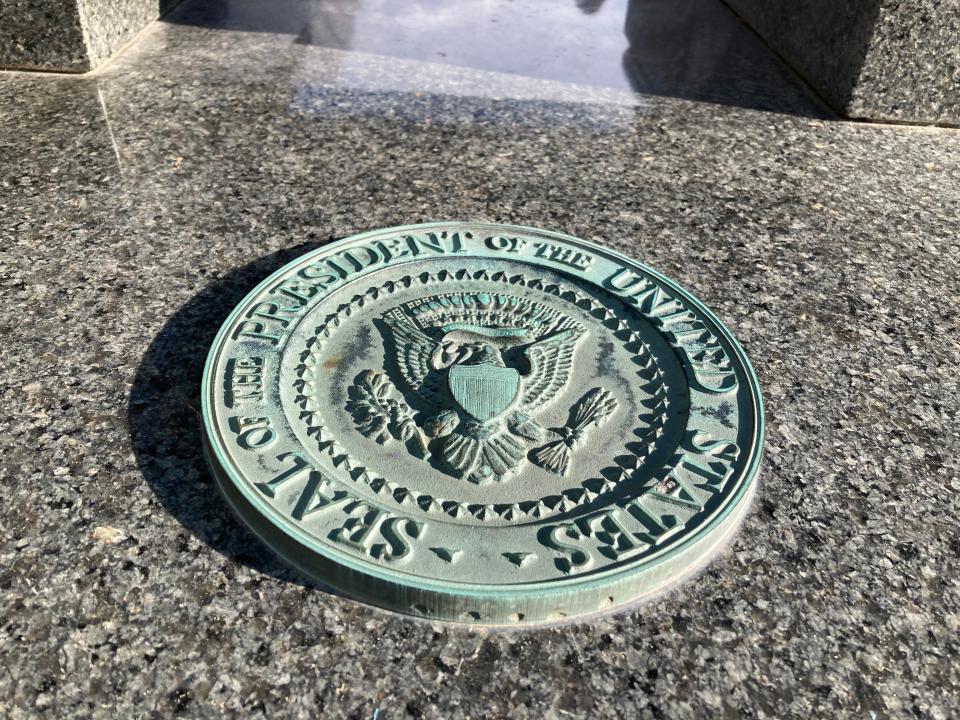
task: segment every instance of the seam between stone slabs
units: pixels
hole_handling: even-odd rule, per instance
[[[787,58],[770,45],[762,35],[732,6],[725,0],[720,0],[721,4],[731,13],[742,26],[746,28],[768,53],[782,65],[792,77],[796,80],[812,99],[817,104],[830,115],[830,120],[839,120],[848,119],[831,106],[816,89],[791,63]]]

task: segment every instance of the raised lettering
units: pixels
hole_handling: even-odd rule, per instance
[[[412,548],[407,538],[416,539],[420,537],[425,525],[408,518],[390,517],[381,524],[380,531],[387,544],[383,551],[379,556],[383,560],[390,561],[399,560],[411,556]]]
[[[496,235],[485,238],[483,242],[490,249],[495,250],[499,250],[512,253],[517,253],[520,249],[526,245],[526,240],[516,237],[508,237]]]
[[[264,417],[233,416],[229,420],[229,425],[237,435],[237,442],[243,449],[259,449],[271,444],[276,438],[276,433],[270,425],[270,418]]]
[[[353,267],[356,272],[372,266],[380,262],[382,258],[373,248],[365,246],[357,246],[341,252],[340,256],[346,259]]]
[[[561,572],[568,574],[586,569],[592,564],[593,559],[589,550],[580,544],[575,544],[569,541],[581,541],[583,536],[579,529],[573,524],[551,526],[549,529],[545,528],[538,534],[542,544],[561,553],[562,556],[555,559],[555,565]]]
[[[331,532],[329,537],[334,540],[376,559],[387,561],[395,561],[409,557],[412,552],[412,546],[409,540],[420,538],[426,525],[409,518],[395,516],[382,509],[374,507],[360,501],[350,508],[350,515],[342,525]],[[358,517],[353,515],[359,511]]]
[[[231,407],[238,402],[251,401],[260,402],[263,398],[263,357],[242,357],[230,359],[226,366],[224,387],[225,391],[224,403],[227,407]]]
[[[559,246],[548,243],[534,243],[536,257],[546,258],[558,263],[567,265],[575,268],[579,270],[587,270],[592,262],[592,257],[585,254],[563,246]]]
[[[266,483],[257,483],[255,486],[263,493],[269,497],[274,498],[277,487],[297,476],[301,473],[312,469],[310,463],[298,452],[286,452],[277,455],[277,461],[284,462],[290,459],[293,463],[293,467],[284,471]]]
[[[644,496],[631,499],[624,507],[630,514],[644,525],[646,532],[639,537],[644,541],[652,545],[658,545],[683,530],[685,524],[679,521],[675,515],[661,514],[657,517],[647,508],[642,503]]]
[[[735,442],[725,440],[711,441],[706,433],[692,431],[684,444],[686,451],[677,467],[695,475],[699,481],[696,486],[713,494],[718,494],[733,471],[733,464],[739,455],[739,449]],[[696,454],[705,455],[705,458],[692,457]],[[677,480],[676,469],[672,475]]]
[[[237,327],[234,333],[233,339],[237,339],[244,337],[267,340],[272,344],[277,345],[283,337],[283,331],[279,334],[267,333],[267,325],[263,322],[251,320],[245,320],[238,323]]]
[[[353,499],[349,494],[342,490],[338,490],[335,484],[323,475],[319,470],[313,469],[291,513],[292,517],[297,520],[302,520],[308,516],[320,510],[342,504]]]
[[[411,256],[412,250],[405,238],[398,237],[394,237],[384,241],[377,241],[376,244],[382,254],[386,263],[396,258]]]
[[[602,513],[578,519],[577,523],[584,535],[595,538],[600,545],[599,552],[611,558],[616,560],[635,555],[649,548],[651,544],[638,542],[636,537],[628,530],[624,526],[615,509]]]

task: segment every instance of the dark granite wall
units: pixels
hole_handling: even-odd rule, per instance
[[[960,124],[960,2],[956,0],[847,0],[725,0],[838,112],[852,118],[932,123]]]

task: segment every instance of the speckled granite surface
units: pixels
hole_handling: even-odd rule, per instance
[[[799,3],[788,0],[724,0],[738,12],[821,93],[834,109],[848,117],[909,122],[960,125],[960,4],[957,0],[920,0],[913,2],[894,0],[856,0],[845,2],[815,0]]]
[[[352,53],[299,43],[289,36],[160,24],[99,78],[0,75],[0,316],[2,512],[0,518],[0,699],[5,717],[207,717],[444,718],[955,717],[960,711],[960,555],[957,403],[960,252],[960,133],[868,126],[684,101],[589,91],[564,84]],[[753,509],[732,546],[697,579],[643,608],[592,623],[513,634],[411,622],[311,588],[270,555],[231,515],[204,466],[199,440],[198,389],[203,356],[226,313],[259,279],[306,249],[365,229],[443,218],[513,222],[569,232],[628,252],[680,281],[712,307],[744,343],[764,387],[769,420],[766,459]]]

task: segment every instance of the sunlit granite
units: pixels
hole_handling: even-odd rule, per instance
[[[952,717],[960,713],[960,560],[958,439],[960,135],[952,130],[868,126],[827,120],[794,88],[756,83],[757,93],[735,92],[715,73],[726,105],[690,101],[679,84],[659,98],[583,77],[550,77],[302,42],[300,34],[219,28],[182,21],[155,24],[134,48],[95,78],[0,74],[0,280],[2,356],[0,459],[4,481],[0,542],[0,693],[6,717],[140,717],[453,718]],[[230,308],[266,274],[313,246],[366,229],[445,218],[484,220],[547,227],[609,244],[670,275],[703,299],[744,342],[765,392],[770,431],[755,506],[730,548],[698,578],[650,604],[594,623],[515,633],[426,624],[378,611],[311,587],[270,554],[231,514],[207,471],[200,447],[199,383],[204,354]]]

